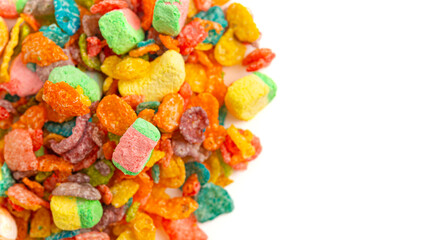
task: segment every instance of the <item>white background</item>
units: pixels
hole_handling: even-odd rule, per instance
[[[261,156],[249,166],[248,170],[235,175],[235,182],[227,188],[235,203],[234,212],[201,225],[211,240],[242,239],[269,239],[300,240],[323,239],[328,240],[361,239],[423,239],[423,112],[423,1],[329,0],[245,0],[239,1],[252,10],[259,28],[263,34],[261,47],[270,47],[278,54],[272,65],[264,71],[276,81],[279,87],[277,96],[272,103],[253,120],[240,126],[248,128],[261,137],[264,150]]]

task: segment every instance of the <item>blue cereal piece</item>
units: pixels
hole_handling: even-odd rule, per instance
[[[76,124],[76,120],[74,119],[71,120],[63,123],[50,122],[46,122],[44,126],[49,132],[61,135],[67,138],[68,137],[72,135],[72,130],[75,126]]]
[[[1,168],[0,177],[0,197],[6,197],[5,191],[6,192],[15,182],[15,181],[12,176],[12,174],[6,163],[5,162]]]
[[[138,105],[136,111],[137,114],[139,114],[142,110],[147,109],[152,109],[157,113],[159,105],[160,105],[160,102],[156,101],[150,101],[146,102],[143,102]]]
[[[199,162],[189,162],[185,164],[186,178],[186,179],[192,175],[193,174],[197,174],[198,178],[199,181],[202,186],[206,184],[209,181],[210,177],[210,172],[205,166],[205,165]]]
[[[152,178],[154,182],[154,183],[158,184],[160,179],[160,168],[158,164],[154,164],[152,168],[151,167],[151,172]]]
[[[45,240],[58,240],[67,238],[71,238],[75,236],[80,234],[80,230],[74,230],[72,231],[62,231],[58,233],[48,236],[50,237],[45,238]]]
[[[30,71],[35,72],[36,72],[36,64],[34,63],[27,63],[26,66]]]
[[[147,46],[156,42],[155,41],[154,39],[147,39],[149,40],[142,41],[137,44],[137,46],[138,48]]]
[[[207,221],[212,220],[222,214],[229,213],[233,211],[234,205],[233,201],[226,190],[219,186],[212,183],[208,183],[203,186],[197,196],[196,200],[199,205],[198,209],[194,213],[199,223],[202,223]]]
[[[60,28],[70,36],[73,35],[77,32],[81,25],[80,17],[80,13],[76,3],[74,0],[54,0],[54,4],[55,16],[57,22]]]
[[[221,108],[220,106],[218,118],[219,122],[219,126],[220,125],[224,126],[225,121],[228,111],[225,105],[224,104]]]
[[[54,23],[48,26],[42,26],[40,29],[44,36],[48,38],[54,42],[59,46],[63,48],[65,45],[69,40],[69,34],[68,36],[65,32],[64,34],[61,29]]]
[[[215,6],[210,8],[207,12],[202,11],[195,15],[194,18],[199,18],[219,23],[223,28],[225,28],[229,25],[225,18],[225,15],[222,9],[218,6]],[[219,33],[216,32],[216,30],[210,30],[208,33],[208,37],[202,42],[205,43],[210,43],[214,45],[216,45],[219,40],[224,33],[225,32],[224,30]]]

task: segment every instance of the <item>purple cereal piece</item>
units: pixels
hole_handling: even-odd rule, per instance
[[[201,143],[204,141],[205,137],[203,130],[209,125],[209,121],[206,112],[200,107],[191,107],[184,112],[181,118],[179,128],[181,134],[187,142],[194,144],[197,143]]]
[[[87,114],[82,116],[77,117],[76,122],[76,124],[72,131],[72,135],[69,137],[59,142],[52,141],[51,144],[51,149],[58,154],[62,154],[74,148],[78,143],[83,136],[84,135],[88,120],[89,120],[91,114]]]
[[[90,181],[90,177],[88,175],[81,173],[78,173],[71,175],[66,179],[70,182],[81,183],[79,184],[84,183],[89,183]]]
[[[125,205],[119,208],[116,208],[111,205],[110,205],[103,207],[103,215],[101,219],[98,224],[93,227],[94,230],[98,230],[101,231],[111,224],[119,221],[123,218],[127,208],[127,206]]]
[[[102,147],[103,144],[107,141],[107,137],[105,133],[96,125],[94,125],[91,132],[91,137],[93,141],[94,141],[97,146]]]
[[[73,182],[67,182],[61,184],[55,188],[52,192],[53,197],[54,196],[70,196],[82,198],[90,200],[99,200],[101,199],[101,195],[99,191],[88,183],[83,183],[81,184]]]
[[[91,129],[93,128],[92,123],[88,123],[88,125],[85,130],[82,137],[74,147],[70,150],[63,154],[62,155],[63,158],[73,164],[79,163],[80,162],[89,154],[96,144],[94,142],[91,138],[90,134],[88,133],[93,130]]]
[[[63,60],[55,62],[47,66],[43,67],[37,65],[36,68],[36,73],[41,81],[44,82],[47,80],[52,70],[57,67],[65,66],[70,65],[74,65],[73,61],[71,59],[71,55],[69,50],[67,49],[63,49],[63,52],[68,56],[68,60]]]
[[[176,133],[172,138],[172,145],[173,151],[176,156],[183,157],[191,157],[195,159],[197,161],[202,162],[206,160],[211,154],[211,152],[203,148],[201,143],[193,144],[190,143],[186,141],[180,133]]]
[[[26,177],[30,177],[36,175],[37,173],[37,171],[33,170],[29,170],[31,171],[17,171],[13,172],[13,175],[12,173],[14,179],[16,180],[20,180]]]
[[[98,22],[101,17],[101,15],[99,14],[96,14],[92,15],[84,15],[82,19],[82,27],[85,34],[86,32],[87,37],[96,36],[100,37],[101,35]]]

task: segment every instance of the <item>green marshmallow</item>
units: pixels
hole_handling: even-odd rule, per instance
[[[141,133],[145,136],[156,142],[160,139],[161,135],[158,129],[153,125],[149,122],[141,118],[137,118],[137,120],[133,123],[132,127],[136,129],[137,131]]]
[[[109,46],[115,53],[120,55],[126,53],[136,46],[138,42],[144,41],[144,32],[141,28],[137,30],[133,28],[127,20],[124,13],[120,10],[119,10],[109,12],[100,18],[99,23],[99,27],[102,35],[106,40]],[[133,12],[132,14],[136,16]]]
[[[166,4],[166,2],[173,2],[168,0],[158,0],[155,5],[153,19],[152,24],[155,30],[162,33],[172,36],[177,36],[180,32],[183,26],[180,25],[180,21],[181,13],[177,7],[177,6],[170,4]]]
[[[78,215],[80,216],[81,228],[90,228],[97,224],[100,220],[103,214],[103,209],[101,204],[100,201],[96,200],[89,200],[81,198],[76,198],[76,202],[78,210]]]
[[[68,65],[68,66],[57,67],[53,69],[49,76],[49,79],[52,83],[65,82],[74,88],[75,88],[79,85],[83,89],[84,95],[88,97],[92,103],[93,102],[100,100],[101,96],[101,91],[100,87],[95,80],[89,77],[83,72],[77,68],[73,66]]]
[[[268,76],[262,73],[258,72],[254,72],[254,74],[260,78],[269,88],[269,92],[267,98],[268,96],[268,101],[271,102],[276,95],[277,90],[277,86],[275,82]]]

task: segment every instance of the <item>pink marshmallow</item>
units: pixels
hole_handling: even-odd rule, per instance
[[[141,28],[141,24],[140,20],[136,14],[134,12],[127,8],[123,9],[117,10],[123,13],[127,21],[132,27],[135,30],[139,30]]]
[[[180,0],[180,3],[176,2],[176,1],[172,3],[168,2],[164,3],[167,5],[171,4],[175,5],[178,9],[180,13],[179,24],[179,25],[181,28],[182,29],[185,24],[185,23],[187,16],[189,8],[189,0]]]
[[[112,159],[124,168],[129,171],[135,173],[141,171],[144,166],[149,159],[150,153],[155,148],[156,142],[147,137],[141,133],[131,126],[125,133],[121,138],[119,143],[116,148],[113,154]]]

